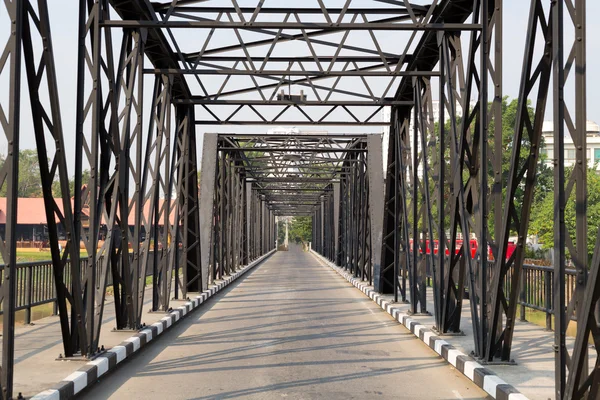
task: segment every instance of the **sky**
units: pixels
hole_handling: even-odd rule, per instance
[[[71,0],[49,0],[50,15],[64,131],[70,174],[74,172],[76,90],[77,84],[77,31],[78,3]],[[504,0],[504,30],[503,87],[504,95],[513,98],[517,96],[520,80],[529,4],[527,0]],[[600,15],[600,2],[587,0],[587,7],[587,95],[587,119],[600,123],[600,79],[593,73],[600,70],[600,24],[595,23],[595,16]],[[407,32],[375,32],[375,34],[383,50],[400,54],[408,38]],[[174,34],[184,51],[192,51],[200,49],[209,31],[200,32],[193,30],[175,30]],[[22,135],[21,148],[35,148],[25,82],[23,79],[23,109],[21,117]],[[264,127],[198,126],[198,146],[201,147],[202,132],[263,132],[269,129]],[[209,48],[229,44],[239,43],[235,35],[218,30],[210,42]],[[307,51],[305,43],[295,43],[285,46],[278,46],[274,54],[288,56]],[[5,8],[0,7],[0,42],[3,46],[8,36],[8,20]],[[367,35],[358,33],[346,42],[358,46],[373,46],[372,39]],[[381,132],[381,128],[338,128],[326,127],[329,132]],[[8,79],[5,72],[0,78],[0,102],[6,109],[6,94],[8,90]],[[204,83],[211,90],[218,89],[224,78],[208,76]],[[297,2],[270,0],[265,0],[263,7],[284,7]],[[145,101],[150,102],[153,76],[145,76]],[[352,78],[341,84],[340,88],[351,89],[360,85],[359,78]],[[219,0],[201,2],[202,6],[232,5],[230,1]],[[264,36],[249,32],[242,32],[243,41],[255,40]],[[354,0],[353,7],[370,6],[374,4],[371,0]],[[240,6],[255,7],[259,0],[239,0]],[[320,54],[331,54],[331,48],[315,46],[315,51]],[[227,88],[232,89],[243,85],[240,79],[229,82]],[[344,2],[340,0],[325,1],[328,6],[341,7]],[[372,79],[373,88],[382,91],[385,85]],[[552,119],[551,101],[549,100],[545,119]],[[256,118],[251,111],[244,111],[239,116],[246,118]],[[568,102],[573,102],[573,95],[567,89],[566,98]],[[6,143],[0,140],[0,153],[5,153]],[[201,119],[205,117],[199,109],[196,118]],[[264,54],[264,50],[256,49],[254,55]],[[146,107],[144,120],[146,125],[149,107]],[[114,39],[115,44],[120,42],[118,31]],[[312,0],[312,7],[318,7],[318,1]],[[192,82],[193,91],[200,89]],[[420,0],[416,0],[416,4],[425,4]],[[227,114],[224,106],[222,115]],[[311,1],[306,0],[307,7]],[[305,89],[311,97],[310,91]]]

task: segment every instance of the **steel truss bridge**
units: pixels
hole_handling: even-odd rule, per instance
[[[599,398],[600,364],[588,369],[588,338],[600,349],[600,320],[595,312],[600,294],[600,235],[591,261],[587,258],[586,179],[586,93],[585,0],[531,0],[508,176],[503,176],[502,110],[503,0],[432,0],[428,3],[393,0],[342,1],[334,8],[330,1],[318,0],[315,7],[271,8],[262,0],[251,6],[215,1],[80,0],[78,48],[73,50],[73,70],[77,78],[76,133],[63,129],[55,49],[62,44],[52,40],[49,14],[61,13],[53,2],[45,0],[7,0],[2,6],[11,23],[1,26],[8,39],[0,54],[0,76],[8,78],[8,93],[0,105],[0,128],[7,142],[7,154],[0,171],[0,186],[7,194],[6,227],[0,251],[5,263],[0,291],[3,313],[1,382],[3,398],[12,398],[16,280],[16,239],[19,150],[24,148],[19,119],[26,108],[31,113],[41,177],[65,356],[93,357],[97,351],[108,275],[113,277],[118,330],[140,328],[148,257],[154,257],[152,310],[167,311],[173,284],[177,297],[196,292],[276,247],[276,216],[312,216],[314,249],[400,301],[409,301],[414,313],[433,312],[440,335],[474,329],[473,356],[484,362],[509,362],[528,227],[540,150],[543,116],[550,106],[554,120],[554,178],[555,220],[553,304],[555,321],[556,398]],[[388,151],[383,155],[380,136],[369,134],[264,135],[239,130],[241,125],[284,125],[390,127]],[[568,252],[578,273],[573,301],[565,304],[565,262]],[[230,125],[230,133],[204,134],[199,180],[197,126]],[[407,33],[394,52],[383,51],[377,32]],[[567,134],[577,147],[575,168],[566,170],[564,143]],[[565,209],[568,198],[577,202],[575,230],[566,229]],[[472,326],[460,325],[465,285],[468,289]],[[426,310],[426,269],[433,274],[434,310]],[[576,346],[568,350],[565,340],[567,326],[577,320]],[[70,268],[80,262],[79,242],[87,249],[87,269]],[[473,258],[469,239],[491,246],[494,261],[488,261],[486,245],[479,245]],[[424,257],[426,242],[440,244],[435,257]],[[507,258],[508,241],[517,232],[517,250]],[[59,228],[68,237],[64,255],[59,252]],[[380,112],[391,107],[391,122],[381,122]],[[75,139],[75,154],[67,154],[65,142]],[[194,50],[182,37],[198,34]],[[524,191],[523,204],[514,204],[517,191]],[[565,102],[565,91],[573,92],[574,103]],[[74,172],[76,189],[72,193],[68,180]],[[379,91],[373,85],[375,78],[386,82]],[[527,99],[533,99],[534,115],[528,113]],[[144,76],[154,79],[153,87],[144,86]],[[290,87],[303,88],[304,93],[285,92]],[[219,35],[229,35],[230,43],[219,42]],[[434,118],[433,98],[441,102]],[[60,187],[61,196],[53,196],[53,184]]]

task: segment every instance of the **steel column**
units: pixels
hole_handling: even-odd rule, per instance
[[[460,36],[456,35],[439,35],[440,55],[442,70],[441,105],[441,117],[445,115],[445,107],[448,107],[449,123],[449,143],[448,148],[450,161],[448,171],[448,176],[444,175],[443,179],[448,181],[449,199],[448,205],[443,208],[445,215],[447,207],[450,220],[450,236],[440,235],[440,252],[441,256],[440,269],[444,273],[440,277],[441,298],[442,302],[440,320],[438,330],[443,333],[449,332],[456,333],[460,332],[460,323],[464,290],[465,267],[468,259],[469,271],[472,271],[468,221],[463,217],[465,200],[464,187],[462,181],[462,173],[464,166],[464,141],[458,132],[456,104],[463,101],[454,97],[458,93],[462,93],[460,86],[464,84],[464,74]],[[467,239],[459,247],[457,241],[459,229]],[[445,160],[446,147],[441,147],[440,152],[441,159]],[[442,124],[442,135],[446,135],[444,124]],[[441,231],[446,232],[445,226]]]
[[[0,188],[6,188],[7,198],[6,225],[4,237],[0,241],[0,253],[5,263],[0,290],[0,298],[3,310],[2,363],[0,367],[0,383],[2,387],[2,399],[11,399],[13,394],[14,358],[14,336],[16,289],[16,237],[18,186],[19,149],[21,86],[21,45],[24,26],[24,21],[27,17],[25,13],[25,2],[13,1],[4,3],[8,15],[11,22],[9,39],[0,56],[0,75],[8,76],[9,81],[8,104],[8,111],[0,105],[0,113],[3,117],[3,122],[0,126],[8,143],[7,155],[0,170]]]
[[[368,257],[369,264],[369,281],[373,281],[375,271],[381,270],[382,264],[383,219],[384,207],[384,185],[382,153],[382,139],[381,135],[376,135],[367,135],[366,145],[367,151],[366,170],[366,174],[368,193],[365,200],[366,201],[365,208],[367,210],[365,218],[365,229],[369,232],[365,237],[366,244],[369,246],[370,253]]]
[[[215,184],[217,177],[216,173],[217,163],[217,148],[218,136],[214,134],[209,134],[205,133],[203,138],[202,161],[200,183],[200,215],[205,216],[200,221],[200,232],[202,280],[202,290],[206,290],[210,281],[215,279],[213,272],[211,272],[211,259],[213,262],[212,267],[214,270],[214,254],[213,231],[212,227],[217,223],[215,212]]]
[[[338,263],[338,253],[340,249],[340,243],[339,239],[340,231],[340,199],[341,185],[338,181],[338,183],[333,183],[333,221],[332,219],[333,225],[333,244],[334,248],[332,250],[331,259],[334,263]]]
[[[556,349],[555,368],[556,397],[564,399],[579,398],[597,398],[600,394],[600,384],[594,378],[598,372],[598,363],[591,375],[588,369],[588,349],[586,343],[591,328],[595,342],[598,342],[597,326],[590,317],[594,313],[598,282],[588,285],[587,212],[587,185],[586,78],[586,33],[585,0],[568,1],[560,0],[552,3],[551,10],[553,73],[554,156],[556,161],[554,171],[555,211],[554,232],[554,278],[555,344]],[[564,272],[567,248],[577,273],[575,293],[568,305],[565,300]],[[565,135],[567,131],[575,146],[576,161],[569,177],[565,168]],[[566,344],[566,330],[572,320],[577,320],[578,332],[575,349],[570,354]],[[565,212],[569,198],[575,199],[575,230],[566,228]],[[570,83],[574,94],[574,103],[569,106],[564,99]],[[572,28],[575,33],[567,47],[570,51],[565,58],[566,33]],[[597,278],[597,265],[592,265]],[[589,324],[580,326],[586,319]]]

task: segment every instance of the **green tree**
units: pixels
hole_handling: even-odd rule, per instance
[[[19,152],[18,195],[20,197],[42,197],[42,190],[40,172],[37,150],[26,149]],[[5,184],[0,191],[0,196],[6,197],[7,193],[7,185]],[[5,160],[5,156],[0,156],[0,163],[3,164]]]
[[[52,186],[52,190],[54,198],[58,198],[62,196],[61,192],[60,183],[57,177]],[[90,177],[90,171],[87,169],[82,172],[82,185],[88,184]],[[75,185],[74,178],[69,179],[69,185],[70,195],[72,198],[75,194]]]
[[[291,225],[288,226],[288,230],[289,240],[296,243],[304,243],[312,241],[312,217],[305,216],[303,217],[294,217],[291,222]]]
[[[552,187],[541,201],[534,203],[531,215],[529,232],[538,236],[544,248],[549,249],[553,247],[554,233],[554,197],[552,194]],[[592,256],[595,246],[598,226],[600,226],[600,176],[595,169],[589,168],[587,174],[587,212],[588,232],[587,239],[588,259]],[[565,212],[565,220],[566,228],[573,240],[575,240],[575,195],[574,189],[567,201]],[[571,169],[567,169],[566,175],[570,175]]]

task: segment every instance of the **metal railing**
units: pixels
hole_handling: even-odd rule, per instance
[[[546,321],[545,328],[551,331],[552,327],[552,317],[554,313],[553,301],[554,291],[553,287],[554,269],[552,266],[540,266],[529,264],[524,264],[521,272],[522,274],[520,281],[521,288],[518,301],[520,308],[519,316],[521,321],[526,321],[526,309],[534,310],[545,313]],[[576,276],[576,269],[565,269],[565,301],[568,305],[575,294]],[[510,272],[505,278],[504,285],[505,293],[510,292],[511,278]],[[430,268],[431,263],[427,262],[427,285],[432,286],[432,278]],[[492,270],[488,269],[490,275]],[[575,318],[574,314],[571,318]]]
[[[31,324],[31,314],[32,308],[46,304],[53,303],[52,315],[57,315],[56,291],[54,283],[53,265],[51,260],[46,261],[30,262],[17,263],[16,267],[16,306],[15,311],[25,310],[24,323]],[[64,272],[65,285],[71,286],[71,264],[68,260]],[[151,276],[153,272],[153,264],[154,258],[151,253],[148,260],[147,276]],[[88,257],[82,257],[80,261],[80,268],[83,274],[88,264]],[[107,287],[112,284],[112,275],[109,273],[107,281]],[[3,279],[4,265],[0,265],[0,279]],[[102,255],[97,262],[102,262]],[[0,308],[0,316],[3,312]],[[132,262],[132,255],[130,255],[131,260]]]
[[[24,323],[27,324],[31,323],[31,311],[33,307],[53,303],[53,315],[57,315],[56,296],[51,260],[47,261],[17,263],[16,311],[25,310]],[[526,320],[526,308],[546,313],[546,328],[550,330],[552,326],[552,316],[554,312],[552,301],[553,297],[553,280],[554,272],[553,267],[524,264],[522,269],[521,288],[519,299],[521,320]],[[569,303],[575,291],[576,273],[575,269],[566,269],[565,286],[566,302]],[[67,262],[64,273],[66,285],[70,285],[70,262]],[[510,290],[510,277],[508,273],[504,283],[506,293]],[[87,267],[88,259],[83,257],[80,261],[80,267],[82,271]],[[152,275],[152,264],[147,267],[147,276]],[[112,277],[109,273],[107,286],[112,284]],[[431,286],[431,276],[428,272],[427,284]],[[149,263],[153,263],[153,257],[149,257]],[[4,266],[0,264],[0,276]]]
[[[553,299],[554,293],[553,285],[554,275],[554,269],[550,266],[540,266],[524,264],[522,269],[520,299],[519,298],[521,320],[525,320],[526,311],[524,310],[528,308],[546,313],[546,329],[552,330],[552,316],[554,313]],[[572,269],[566,269],[565,274],[565,301],[568,305],[575,293],[576,277],[576,270]],[[508,283],[505,281],[505,287],[508,288]]]

